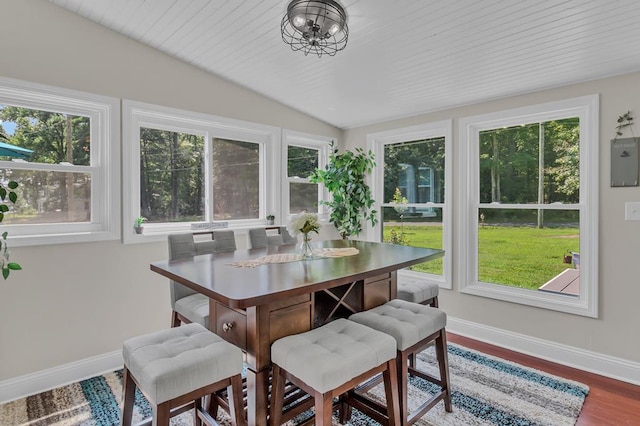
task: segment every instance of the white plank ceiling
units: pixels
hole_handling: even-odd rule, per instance
[[[289,0],[50,0],[52,3],[214,74],[234,82],[340,128],[346,128],[606,77],[640,70],[640,0],[341,0],[347,11],[350,36],[346,49],[331,57],[304,56],[301,52],[293,52],[281,39],[280,22]]]

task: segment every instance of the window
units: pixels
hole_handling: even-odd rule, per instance
[[[262,225],[266,215],[274,211],[278,204],[276,194],[267,194],[267,189],[274,185],[273,169],[277,170],[276,155],[280,148],[279,129],[250,123],[130,101],[124,101],[125,168],[124,175],[129,185],[125,185],[125,225],[124,240],[128,242],[144,239],[163,239],[168,232],[192,229],[192,224],[218,222],[230,227]],[[132,224],[137,216],[144,216],[147,220],[143,236],[135,235]]]
[[[322,213],[322,205],[318,202],[326,197],[321,186],[309,181],[310,174],[317,168],[324,168],[327,163],[329,145],[332,139],[305,134],[284,129],[283,134],[284,147],[283,154],[285,167],[283,169],[283,206],[282,210],[285,215],[294,214],[304,211]]]
[[[441,259],[414,266],[398,273],[429,278],[446,288],[451,288],[451,214],[449,205],[451,198],[451,120],[368,135],[369,148],[373,150],[376,158],[376,166],[374,170],[372,190],[376,201],[376,208],[381,215],[375,238],[380,241],[422,247],[445,249],[445,256]]]
[[[213,215],[215,220],[225,220],[258,219],[267,215],[260,215],[260,143],[221,139],[215,138],[213,142],[213,172],[214,208]]]
[[[0,78],[0,132],[4,137],[5,149],[0,152],[0,178],[5,183],[11,180],[18,182],[18,201],[3,222],[14,246],[119,239],[120,206],[118,162],[119,158],[119,102],[115,99]]]
[[[459,246],[461,263],[460,288],[462,292],[589,316],[597,317],[597,202],[598,196],[597,139],[598,97],[591,96],[462,119],[460,126],[462,148]],[[554,284],[567,277],[566,270],[574,267],[563,262],[569,253],[578,253],[581,269],[571,271],[570,277],[577,278],[575,292],[566,292]]]

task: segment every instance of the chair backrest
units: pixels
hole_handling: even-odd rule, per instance
[[[235,236],[233,230],[227,230],[223,231],[213,231],[211,234],[213,240],[195,241],[193,233],[175,234],[168,235],[169,257],[170,260],[176,260],[196,256],[194,255],[212,254],[224,252],[231,252],[236,250]],[[195,291],[172,280],[170,281],[171,307],[173,309],[177,300],[195,293]]]
[[[249,230],[249,235],[251,246],[251,248],[264,248],[268,246],[273,246],[280,245],[284,244],[282,235],[279,234],[275,235],[268,235],[266,228],[255,228]]]
[[[237,249],[234,231],[232,230],[218,230],[213,232],[213,239],[215,243],[214,253],[232,252]]]
[[[285,226],[280,226],[279,229],[279,234],[282,235],[284,245],[285,244],[290,244],[297,243],[298,241],[296,237],[290,235]]]

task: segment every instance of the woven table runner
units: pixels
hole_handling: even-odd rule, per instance
[[[264,256],[251,260],[239,261],[231,263],[229,265],[242,268],[253,268],[262,265],[272,263],[287,263],[302,260],[302,256],[300,254],[288,253],[276,254]],[[357,248],[349,247],[347,248],[323,248],[313,249],[313,257],[318,258],[333,258],[356,255],[360,252]]]

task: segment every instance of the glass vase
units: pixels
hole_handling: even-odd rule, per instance
[[[313,257],[313,252],[311,246],[310,247],[311,237],[307,234],[302,234],[302,242],[300,243],[300,247],[299,251],[302,259],[309,259]]]

